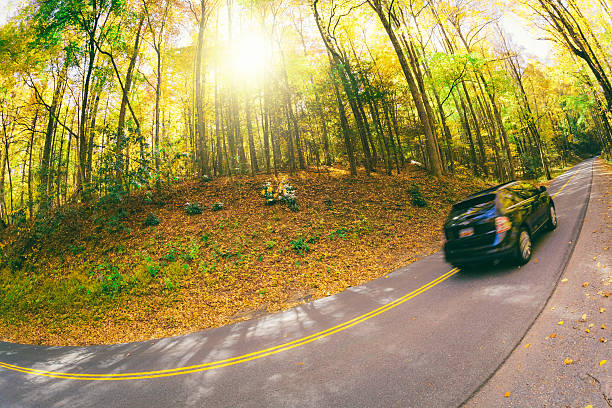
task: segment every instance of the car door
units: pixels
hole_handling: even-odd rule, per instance
[[[533,187],[537,196],[538,208],[538,223],[540,227],[546,223],[548,219],[549,214],[548,199],[548,194],[545,189],[543,192],[539,188]]]
[[[508,208],[515,213],[515,222],[524,223],[533,231],[537,227],[535,218],[534,217],[534,203],[535,199],[523,183],[516,183],[516,184],[509,186],[508,189],[516,198],[517,202]]]
[[[522,187],[525,193],[525,195],[529,197],[531,201],[531,214],[533,230],[534,231],[540,228],[544,223],[546,214],[545,209],[545,196],[541,193],[539,189],[532,185],[528,183],[524,183]]]

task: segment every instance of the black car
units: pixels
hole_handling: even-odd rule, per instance
[[[458,267],[465,267],[471,264],[500,259],[510,259],[521,265],[528,262],[532,253],[532,238],[541,229],[553,230],[558,226],[554,203],[543,185],[538,188],[526,182],[514,181],[481,191],[454,205],[444,225],[445,241],[444,250],[446,261]]]

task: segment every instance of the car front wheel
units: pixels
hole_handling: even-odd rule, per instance
[[[529,232],[526,228],[521,228],[517,242],[515,251],[516,253],[516,260],[519,265],[523,265],[527,263],[530,259],[532,254],[532,243],[531,236]]]
[[[557,219],[555,207],[552,204],[549,208],[549,217],[548,221],[546,225],[547,229],[551,231],[555,229],[557,226]]]

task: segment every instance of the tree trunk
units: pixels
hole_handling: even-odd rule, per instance
[[[340,122],[344,140],[345,147],[347,154],[351,176],[356,176],[357,172],[352,140],[351,139],[351,131],[349,126],[345,109],[338,87],[336,80],[333,74],[336,70],[331,56],[328,53],[328,57],[330,65],[330,76],[334,91],[338,107]]]
[[[119,118],[117,130],[117,142],[115,150],[116,164],[116,184],[123,185],[123,174],[127,173],[129,164],[124,158],[124,155],[129,157],[129,153],[124,153],[124,149],[129,149],[129,139],[126,139],[124,134],[125,118],[127,110],[128,100],[132,82],[134,68],[138,55],[139,49],[141,28],[144,21],[144,16],[142,16],[139,22],[135,38],[134,46],[132,52],[126,75],[121,104],[119,114]]]
[[[476,141],[478,146],[478,150],[480,155],[480,160],[478,163],[485,177],[488,177],[488,170],[486,164],[486,157],[481,133],[478,120],[475,113],[470,96],[464,81],[462,79],[461,83],[464,93],[469,113],[472,119],[473,128],[475,132],[476,136]]]
[[[369,4],[377,14],[390,39],[411,92],[421,123],[424,127],[426,140],[427,151],[430,161],[430,170],[435,177],[442,176],[442,168],[439,154],[436,150],[436,143],[434,131],[432,128],[420,91],[411,71],[400,43],[394,31],[390,21],[384,10],[380,0],[372,0]]]
[[[196,118],[197,122],[196,129],[196,147],[195,149],[198,153],[199,158],[198,169],[199,174],[203,175],[208,173],[209,169],[208,162],[208,152],[206,136],[206,129],[204,121],[204,108],[202,76],[202,62],[204,50],[204,35],[206,19],[206,0],[201,0],[201,13],[198,28],[198,34],[194,77],[195,83],[195,98]]]
[[[342,60],[340,54],[333,46],[330,37],[324,33],[317,7],[318,0],[314,0],[313,5],[313,10],[315,19],[319,32],[328,52],[332,69],[339,78],[347,95],[358,129],[362,143],[365,157],[364,164],[366,174],[369,175],[372,163],[370,153],[367,135],[365,131],[364,125],[361,119],[361,114],[355,101],[355,96],[352,90],[349,79],[347,77],[347,71],[351,70],[346,61]],[[352,151],[352,142],[350,152],[346,151],[349,156],[349,162]],[[341,104],[341,98],[337,94],[337,99]],[[339,106],[339,110],[343,110],[343,106]],[[345,133],[345,140],[347,136]],[[348,130],[348,122],[347,127]]]
[[[248,138],[250,158],[251,168],[251,175],[253,176],[259,171],[258,166],[253,133],[251,117],[251,109],[246,88],[246,85],[244,94],[245,96],[245,105],[247,128]]]
[[[459,95],[459,99],[461,106],[460,106],[454,93],[453,92],[453,97],[457,111],[460,117],[460,121],[462,126],[464,130],[465,135],[468,139],[469,144],[470,160],[468,167],[471,167],[475,175],[477,174],[476,169],[478,162],[476,157],[476,153],[473,140],[472,135],[467,116],[465,104],[461,95],[461,94],[457,88],[457,92]]]

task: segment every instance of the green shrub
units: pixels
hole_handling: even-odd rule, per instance
[[[150,191],[146,191],[144,195],[144,202],[147,203],[151,203],[153,202],[152,197],[152,191],[148,190]]]
[[[181,253],[181,258],[189,262],[194,260],[198,258],[200,251],[200,247],[199,245],[192,242],[190,247],[189,248],[189,252],[186,251]]]
[[[112,273],[101,278],[101,283],[100,288],[102,293],[111,297],[113,297],[122,291],[127,285],[123,277],[116,267],[111,268]]]
[[[329,238],[332,239],[337,238],[335,237],[341,238],[345,238],[348,234],[351,231],[348,229],[343,227],[331,232],[329,235]]]
[[[275,247],[276,245],[276,241],[266,241],[265,244],[267,249],[271,249]]]
[[[146,265],[146,270],[150,277],[153,278],[157,277],[158,276],[160,272],[160,268],[158,264],[150,264]]]
[[[224,203],[222,202],[215,202],[212,207],[212,211],[218,211],[223,209],[224,207]]]
[[[160,220],[158,216],[152,212],[150,212],[144,222],[144,225],[147,226],[155,226],[159,224],[160,222]]]
[[[170,279],[166,277],[165,279],[164,277],[164,282],[167,290],[172,290],[176,289],[176,287]]]
[[[73,255],[76,255],[84,251],[84,248],[77,245],[71,244],[70,245],[69,243],[68,248]]]
[[[22,269],[26,260],[24,256],[20,255],[19,255],[14,258],[10,259],[8,263],[10,269],[12,273],[14,273]]]
[[[310,248],[307,241],[303,238],[301,238],[294,240],[290,241],[290,243],[293,249],[296,254],[302,255],[305,253],[310,251]]]
[[[177,257],[181,255],[179,250],[178,250],[175,248],[171,247],[168,253],[161,258],[169,262],[174,262],[177,258]]]
[[[202,204],[197,202],[191,203],[187,202],[184,207],[187,214],[190,215],[197,215],[202,214]]]
[[[124,225],[124,221],[128,219],[130,212],[123,208],[119,208],[115,213],[109,216],[102,215],[94,219],[94,225],[96,225],[96,229],[99,233],[103,228],[109,233],[129,232],[132,230]]]
[[[409,192],[411,196],[411,201],[412,205],[419,207],[424,207],[428,206],[426,201],[422,196],[418,185],[416,184],[412,184],[409,189]]]
[[[314,243],[318,242],[320,238],[320,234],[315,234],[315,235],[308,238],[306,242],[309,243]]]

